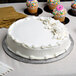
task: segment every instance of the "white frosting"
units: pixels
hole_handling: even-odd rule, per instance
[[[34,17],[29,17],[19,20],[11,25],[9,29],[8,28],[8,33],[6,42],[8,46],[9,49],[17,54],[18,54],[24,57],[34,59],[45,59],[53,57],[55,57],[55,56],[60,54],[64,52],[68,45],[69,48],[70,45],[69,34],[65,26],[61,23],[60,22],[49,17],[36,17],[32,16]]]

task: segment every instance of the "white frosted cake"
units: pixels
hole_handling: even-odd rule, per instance
[[[69,36],[69,34],[67,28],[59,21],[49,17],[36,17],[32,16],[34,17],[29,17],[22,19],[21,19],[16,22],[12,24],[8,30],[6,41],[7,46],[9,50],[23,57],[31,59],[46,59],[55,57],[65,52],[69,47],[71,43]]]

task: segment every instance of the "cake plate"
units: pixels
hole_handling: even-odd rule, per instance
[[[74,44],[74,42],[71,36],[72,35],[69,35],[71,42],[71,44],[69,48],[68,47],[68,51],[67,49],[65,53],[64,51],[64,53],[57,56],[53,58],[45,59],[40,60],[32,59],[25,58],[16,54],[9,50],[5,42],[6,38],[6,35],[4,38],[2,42],[2,46],[6,54],[7,54],[14,59],[15,59],[22,62],[26,63],[39,64],[51,63],[59,60],[62,59],[68,55],[69,55],[73,48]]]

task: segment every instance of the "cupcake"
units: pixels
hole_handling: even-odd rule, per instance
[[[32,14],[33,14],[37,13],[38,9],[38,1],[36,0],[27,0],[26,4],[27,6],[28,12]]]
[[[71,6],[72,10],[72,14],[76,15],[76,1],[74,1]]]
[[[50,10],[51,10],[55,9],[60,2],[60,0],[47,0],[48,6]]]
[[[62,5],[58,5],[53,11],[54,19],[59,20],[61,21],[59,22],[64,22],[66,14],[66,10]]]

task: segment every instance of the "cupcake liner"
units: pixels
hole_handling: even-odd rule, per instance
[[[26,7],[29,9],[35,9],[39,7],[33,7],[35,8]]]
[[[56,15],[57,18],[59,18],[62,17],[60,18],[67,16],[65,15],[58,15],[60,16]]]
[[[33,15],[38,16],[44,11],[42,9],[38,7],[37,12],[38,13],[33,13],[33,14],[29,12],[27,8],[25,10],[24,8],[24,13],[28,15]],[[29,8],[29,10],[30,10],[30,9]]]
[[[60,20],[58,21],[63,22],[65,21],[65,16],[62,17],[58,16],[54,16],[55,21],[56,20]]]

